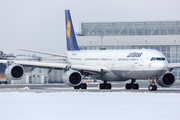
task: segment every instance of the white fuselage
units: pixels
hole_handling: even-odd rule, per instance
[[[67,56],[67,60],[72,64],[87,65],[100,66],[105,67],[107,68],[109,72],[100,76],[96,76],[96,79],[98,79],[110,81],[117,81],[121,80],[121,81],[129,79],[147,79],[151,77],[159,77],[163,75],[168,69],[168,63],[164,55],[160,52],[155,50],[145,49],[132,49],[130,50],[95,50],[75,51],[68,51]],[[154,58],[154,60],[151,59]]]

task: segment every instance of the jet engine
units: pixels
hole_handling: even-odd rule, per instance
[[[8,66],[5,71],[6,78],[9,80],[19,80],[23,78],[24,76],[24,69],[21,65],[17,64],[13,64],[9,66]]]
[[[75,70],[69,70],[65,72],[63,76],[63,80],[66,85],[71,86],[77,86],[81,84],[82,80],[82,76],[80,72]]]
[[[175,78],[174,74],[168,71],[169,72],[167,72],[162,76],[160,77],[157,83],[159,83],[157,84],[163,87],[170,87],[174,84],[175,80]]]

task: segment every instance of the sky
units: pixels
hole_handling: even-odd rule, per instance
[[[180,14],[179,16],[180,6],[179,8],[180,0],[0,0],[0,37],[1,45],[0,50],[5,53],[24,54],[29,54],[31,53],[23,52],[16,49],[21,48],[27,49],[47,52],[60,54],[64,54],[66,51],[65,22],[65,10],[69,9],[70,11],[74,27],[76,33],[80,31],[80,22],[96,22],[119,21],[153,21],[180,20]]]

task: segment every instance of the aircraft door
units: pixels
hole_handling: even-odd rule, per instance
[[[139,59],[139,66],[143,66],[144,62],[145,59],[147,55],[142,55]]]

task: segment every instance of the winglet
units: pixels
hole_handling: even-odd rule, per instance
[[[77,43],[76,38],[74,31],[74,30],[71,18],[69,10],[65,10],[66,24],[66,33],[67,47],[68,52],[69,51],[80,50]]]

